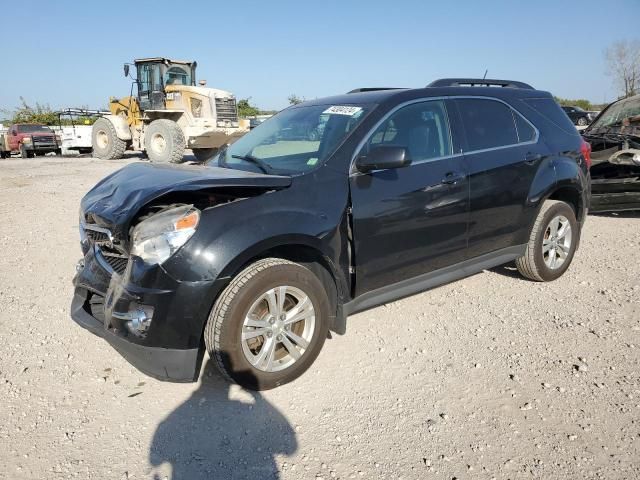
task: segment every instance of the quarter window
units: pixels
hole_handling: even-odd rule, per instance
[[[463,122],[468,145],[468,150],[473,151],[518,144],[518,136],[511,108],[500,102],[487,99],[477,99],[460,99],[456,100]]]
[[[401,108],[382,123],[373,133],[361,153],[366,153],[370,149],[380,145],[392,145],[406,148],[412,162],[447,156],[452,154],[449,127],[445,107],[443,101],[426,101],[412,104]]]
[[[513,116],[515,120],[519,142],[526,142],[533,141],[535,137],[535,131],[533,127],[529,123],[523,119],[523,117],[514,111]]]

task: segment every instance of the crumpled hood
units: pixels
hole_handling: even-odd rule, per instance
[[[111,229],[114,234],[125,231],[131,220],[141,208],[153,200],[171,192],[182,191],[192,191],[222,187],[250,187],[270,189],[279,189],[288,187],[291,183],[291,177],[261,174],[238,170],[197,165],[176,165],[141,163],[132,163],[104,178],[85,195],[81,202],[81,207],[86,219]]]

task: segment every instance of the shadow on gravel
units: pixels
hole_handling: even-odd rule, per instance
[[[150,464],[156,468],[166,463],[171,465],[172,474],[168,477],[172,480],[225,479],[280,479],[274,456],[280,454],[291,455],[298,449],[294,430],[283,415],[257,392],[234,388],[233,399],[229,398],[230,385],[218,372],[212,362],[208,361],[204,369],[200,386],[189,399],[168,415],[155,432],[149,455]],[[155,474],[154,479],[161,480],[166,477]]]
[[[523,278],[518,271],[516,267],[514,261],[506,264],[495,267],[489,270],[489,271],[511,278],[523,279]]]

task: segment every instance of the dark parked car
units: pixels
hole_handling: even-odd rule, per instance
[[[631,210],[640,209],[640,95],[615,102],[606,107],[589,127],[582,132],[583,137],[591,144],[593,164],[591,168],[592,188],[591,211],[596,212]]]
[[[592,112],[588,112],[581,108],[576,106],[563,106],[561,107],[574,124],[580,126],[586,126],[592,121],[594,117]]]
[[[289,382],[304,372],[316,358],[330,331],[345,334],[347,316],[514,260],[522,276],[537,281],[554,281],[568,269],[578,245],[589,199],[589,148],[550,95],[517,81],[445,79],[419,89],[364,89],[287,108],[219,153],[205,166],[132,163],[102,180],[82,199],[80,213],[81,244],[84,257],[78,264],[71,312],[75,321],[106,340],[133,364],[151,376],[176,381],[196,381],[205,349],[225,376],[249,388],[267,389]],[[323,125],[320,141],[278,139],[281,132],[312,124]]]

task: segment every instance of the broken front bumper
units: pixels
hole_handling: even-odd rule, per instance
[[[91,248],[80,263],[73,281],[75,289],[71,307],[71,316],[76,323],[107,341],[130,363],[144,373],[157,379],[180,382],[197,381],[203,356],[202,333],[212,302],[210,295],[213,288],[217,287],[216,282],[181,282],[173,279],[159,266],[149,267],[137,258],[131,258],[122,276],[114,271],[95,248]],[[141,328],[137,329],[126,323],[137,321]],[[139,312],[147,312],[146,316],[138,318]]]

